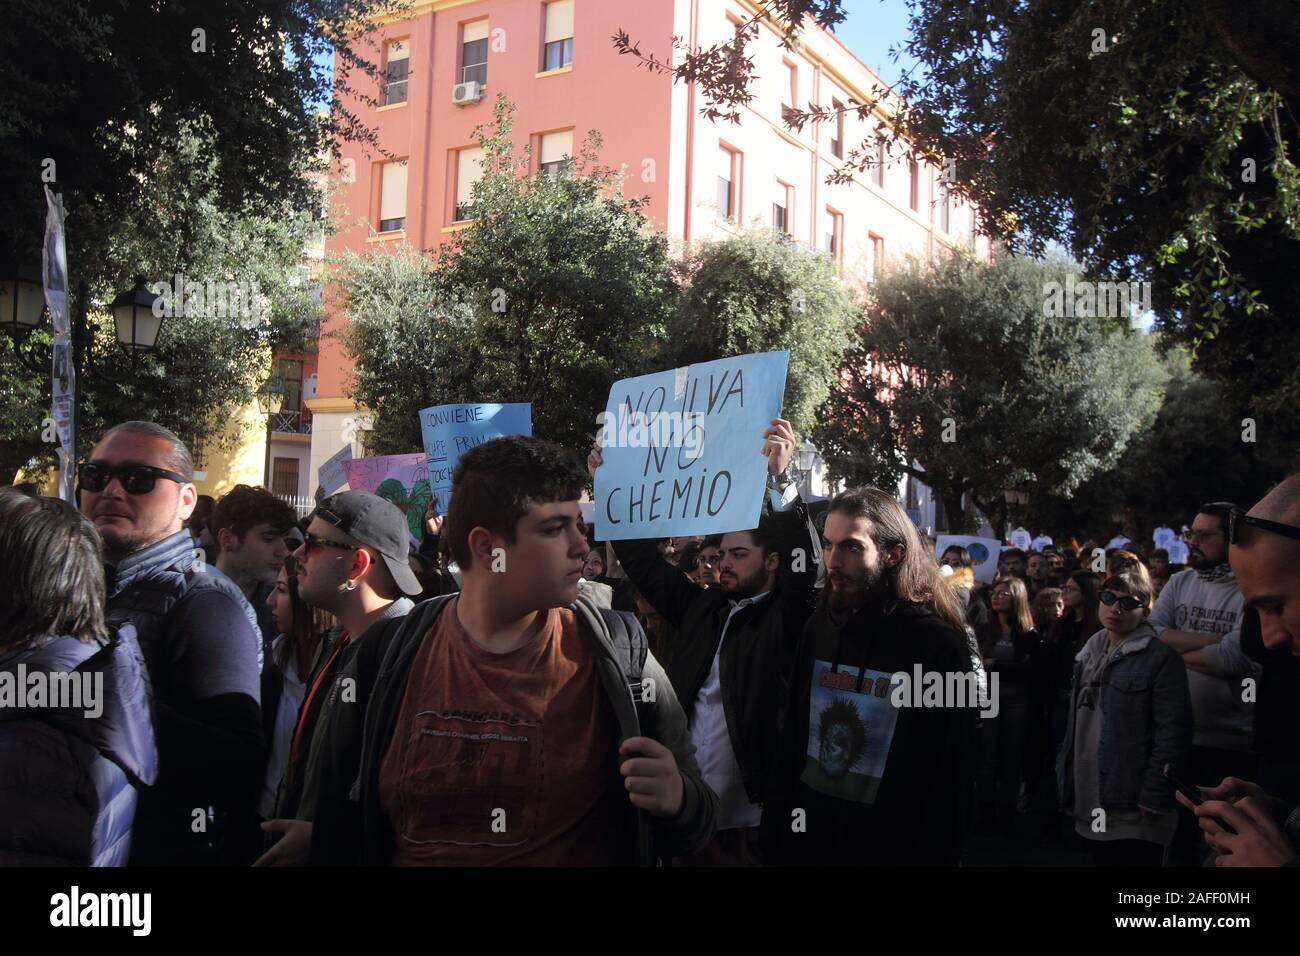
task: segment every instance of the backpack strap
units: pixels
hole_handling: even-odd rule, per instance
[[[618,654],[630,695],[635,707],[642,735],[654,737],[654,690],[645,686],[643,678],[644,667],[649,655],[648,637],[632,613],[604,608],[596,608],[609,631],[612,642]]]

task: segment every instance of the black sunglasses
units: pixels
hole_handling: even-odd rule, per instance
[[[146,465],[111,466],[92,462],[80,464],[78,471],[79,488],[96,494],[105,490],[114,477],[118,479],[124,491],[132,495],[146,495],[153,491],[158,479],[163,478],[182,484],[188,483],[189,479],[179,473]]]
[[[1244,526],[1250,526],[1296,540],[1300,540],[1300,527],[1290,525],[1252,516],[1243,509],[1225,501],[1202,506],[1202,511],[1208,508],[1220,508],[1226,510],[1228,515],[1228,544],[1237,544],[1239,531]]]
[[[1145,602],[1131,595],[1127,595],[1121,596],[1112,591],[1106,590],[1099,594],[1100,603],[1110,606],[1117,603],[1122,610],[1127,611],[1133,611],[1145,606]]]

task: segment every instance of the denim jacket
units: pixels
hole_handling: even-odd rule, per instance
[[[1183,775],[1192,744],[1193,717],[1186,671],[1180,655],[1158,639],[1150,626],[1143,623],[1101,672],[1099,695],[1103,723],[1098,755],[1101,800],[1104,805],[1127,807],[1140,806],[1159,813],[1175,808],[1174,789],[1162,772],[1167,762],[1175,775]],[[1063,810],[1074,806],[1073,758],[1077,707],[1084,662],[1092,652],[1104,653],[1106,631],[1096,633],[1075,656],[1067,726],[1056,765]]]

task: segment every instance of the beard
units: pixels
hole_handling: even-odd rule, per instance
[[[843,581],[837,586],[833,579],[828,582],[830,590],[829,595],[830,606],[837,610],[864,605],[879,592],[886,575],[883,555],[878,553],[875,564],[867,568],[861,578],[850,581]]]
[[[132,526],[128,528],[112,527],[105,528],[97,526],[103,544],[105,557],[113,564],[131,555],[136,553],[169,536],[168,524],[156,524],[152,527]]]
[[[1224,562],[1224,559],[1214,560],[1209,559],[1203,552],[1197,551],[1193,551],[1189,556],[1191,562],[1191,566],[1194,570],[1203,571],[1211,570]]]
[[[729,579],[720,582],[720,586],[729,599],[738,601],[753,597],[761,591],[766,581],[766,572],[760,567],[756,572],[745,578],[738,577],[734,583]]]

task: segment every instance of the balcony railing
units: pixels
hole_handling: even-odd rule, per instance
[[[311,434],[312,413],[306,408],[298,410],[283,410],[271,415],[271,432],[276,433]]]

